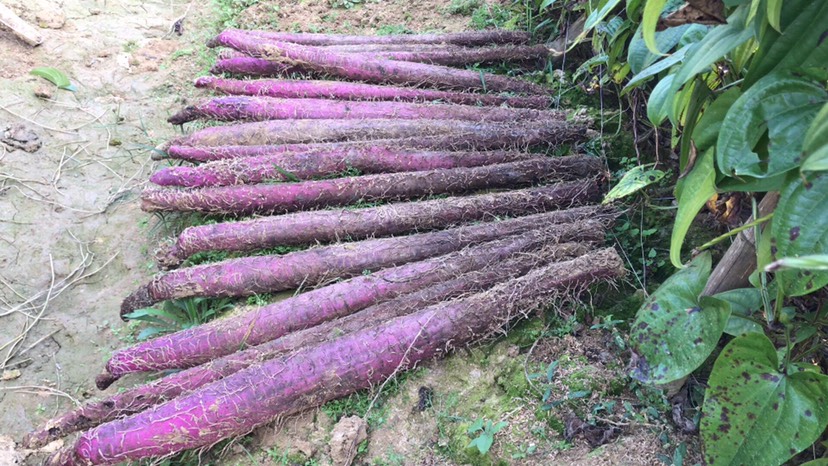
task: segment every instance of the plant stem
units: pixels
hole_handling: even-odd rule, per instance
[[[743,231],[757,226],[773,218],[774,213],[772,211],[770,214],[743,225],[730,231],[729,232],[711,240],[699,247],[697,251],[703,251],[723,241],[728,238],[737,234]]]

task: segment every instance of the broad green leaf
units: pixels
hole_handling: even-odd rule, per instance
[[[828,466],[828,458],[820,458],[822,459],[818,459],[810,461],[806,463],[804,463],[800,466]]]
[[[761,333],[763,331],[762,326],[748,318],[753,317],[760,320],[763,319],[761,312],[763,305],[761,291],[756,288],[743,288],[728,291],[716,294],[714,297],[727,302],[730,306],[731,310],[731,314],[723,332],[733,336],[738,336],[746,333],[757,332]]]
[[[746,176],[739,178],[733,178],[725,177],[716,184],[720,192],[728,192],[732,191],[743,192],[762,192],[777,191],[781,189],[787,177],[786,173],[782,173],[770,177],[758,178]]]
[[[669,75],[661,79],[652,91],[647,102],[647,116],[651,123],[657,127],[661,125],[668,116],[673,103],[673,98],[675,94],[671,92],[672,83],[674,79],[674,75]]]
[[[828,204],[828,172],[819,172],[808,178],[807,183],[797,176],[791,176],[788,185],[781,191],[772,226],[771,237],[775,258],[793,258],[817,254],[828,254],[828,216],[825,211]],[[785,270],[777,273],[776,277],[787,296],[798,296],[810,293],[828,284],[828,272],[813,272],[806,270]]]
[[[633,77],[627,84],[623,90],[626,91],[640,84],[646,80],[682,61],[688,49],[689,48],[685,47],[649,66]]]
[[[763,78],[745,92],[731,107],[722,124],[717,143],[717,163],[722,172],[732,176],[750,176],[761,178],[778,175],[794,168],[800,163],[803,137],[820,108],[828,98],[828,94],[823,87],[805,79],[794,77],[787,73],[774,73]],[[766,133],[769,140],[767,147],[768,157],[762,157],[755,150],[762,152],[763,146],[756,147]]]
[[[780,32],[782,31],[781,20],[782,0],[767,0],[767,11],[768,23],[775,29]]]
[[[711,297],[698,298],[710,276],[711,258],[709,253],[705,252],[692,261],[687,267],[677,272],[665,281],[644,303],[632,325],[630,340],[635,354],[632,377],[644,383],[663,384],[680,379],[699,367],[715,348],[721,336],[730,314],[730,308],[727,302]]]
[[[671,237],[670,258],[674,266],[682,268],[681,257],[681,250],[686,234],[697,214],[711,196],[716,193],[716,174],[713,162],[715,149],[711,148],[704,152],[699,154],[693,168],[686,177],[678,181],[676,187],[676,198],[678,202],[678,207]]]
[[[685,117],[692,103],[692,99],[697,88],[699,87],[701,80],[695,80],[689,83],[676,93],[673,98],[668,101],[672,103],[668,107],[668,116],[674,129],[684,127],[685,123]],[[669,93],[675,89],[668,89]]]
[[[592,11],[587,18],[584,25],[584,33],[594,28],[602,21],[603,21],[610,12],[621,3],[621,0],[603,0],[598,9]]]
[[[710,70],[712,65],[723,58],[734,49],[752,37],[752,32],[745,24],[748,9],[742,6],[728,17],[728,24],[712,27],[702,40],[690,46],[682,66],[675,73],[676,77],[673,84],[674,92],[698,74]]]
[[[751,86],[763,77],[774,71],[790,70],[815,66],[824,67],[828,60],[828,40],[825,40],[828,32],[828,2],[807,0],[785,0],[780,21],[784,31],[783,35],[769,27],[761,39],[755,56],[745,77],[744,87]]]
[[[789,374],[780,371],[778,355],[772,343],[764,334],[751,333],[736,338],[730,342],[716,360],[708,382],[700,428],[705,450],[705,463],[712,466],[760,464],[765,465],[778,465],[811,445],[824,431],[828,422],[828,377],[811,371],[793,371]]]
[[[728,111],[733,104],[741,95],[741,90],[734,87],[722,94],[706,108],[703,115],[696,126],[692,134],[692,138],[698,151],[705,151],[714,145],[718,137],[722,123]]]
[[[818,113],[805,136],[803,143],[803,156],[805,159],[801,167],[802,171],[817,171],[828,170],[828,103],[826,103]]]
[[[648,49],[643,39],[642,32],[642,25],[639,25],[628,47],[627,58],[632,70],[636,73],[640,72],[662,58],[662,55],[653,53]],[[669,28],[655,33],[655,40],[658,50],[662,52],[668,52],[678,45],[687,37],[695,37],[698,31],[708,29],[704,26],[695,24],[690,24],[681,26]],[[688,31],[693,31],[689,35]]]
[[[649,168],[646,166],[637,166],[627,172],[618,183],[604,198],[603,203],[606,204],[617,199],[623,198],[640,190],[649,185],[658,181],[663,178],[665,174],[663,171]]]
[[[645,44],[650,51],[655,54],[661,54],[661,52],[658,48],[655,35],[656,31],[656,26],[667,1],[665,0],[647,0],[644,9],[642,19],[642,35]]]
[[[46,79],[56,85],[58,88],[68,90],[73,92],[77,90],[66,75],[58,69],[50,67],[38,67],[31,70],[30,74]]]

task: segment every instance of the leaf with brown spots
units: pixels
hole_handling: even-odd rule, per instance
[[[699,298],[710,274],[711,260],[709,253],[703,253],[685,268],[676,273],[662,284],[641,307],[632,326],[631,339],[635,362],[631,377],[645,383],[663,384],[682,378],[700,366],[717,345],[730,314],[730,307],[727,302],[711,297]]]
[[[705,457],[710,465],[779,464],[808,447],[822,434],[828,424],[828,377],[812,371],[795,371],[789,375],[781,371],[777,352],[772,343],[763,333],[749,333],[733,340],[725,348],[714,364],[706,394],[700,428],[706,453]]]
[[[789,177],[787,186],[782,190],[772,225],[771,235],[777,249],[776,258],[794,258],[820,254],[828,254],[828,217],[826,209],[828,202],[828,172],[820,172],[807,177],[807,183],[797,174]],[[799,296],[810,293],[828,284],[828,271],[790,270],[781,270],[775,275],[787,296]]]

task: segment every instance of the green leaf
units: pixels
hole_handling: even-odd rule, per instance
[[[655,169],[648,169],[649,165],[641,165],[633,168],[626,173],[618,183],[604,198],[603,204],[628,196],[663,178],[665,174],[663,171]]]
[[[688,48],[685,47],[649,66],[636,75],[628,82],[623,91],[626,92],[644,82],[648,79],[669,68],[683,60]],[[668,76],[664,79],[672,77]]]
[[[819,171],[828,170],[828,103],[826,103],[817,114],[803,140],[803,156],[805,159],[801,167],[802,171]]]
[[[794,77],[787,73],[774,73],[763,78],[745,92],[731,107],[721,127],[717,143],[717,161],[722,173],[734,176],[751,176],[759,178],[774,176],[792,169],[800,163],[803,137],[820,108],[828,98],[828,94],[823,87],[805,79]],[[762,157],[753,149],[763,149],[759,144],[766,132],[769,140],[767,147],[768,157]]]
[[[767,0],[767,10],[768,22],[772,27],[778,31],[782,32],[781,21],[782,0]]]
[[[773,29],[767,28],[759,43],[757,51],[745,76],[744,87],[751,86],[763,77],[775,71],[790,70],[815,66],[824,68],[828,58],[828,42],[825,35],[828,30],[828,2],[805,0],[785,0],[780,21],[785,33],[781,34]]]
[[[771,233],[771,241],[774,258],[793,258],[818,254],[828,254],[828,216],[825,211],[828,204],[828,172],[819,172],[806,182],[797,176],[791,176],[789,183],[780,193],[780,199],[776,208]],[[828,284],[828,272],[812,272],[808,270],[782,270],[775,275],[786,296],[798,296],[810,293]]]
[[[653,53],[648,49],[643,39],[642,32],[642,26],[640,24],[628,46],[627,59],[633,72],[637,74],[661,59],[662,55]],[[694,36],[698,30],[706,30],[705,26],[688,24],[682,26],[670,28],[655,33],[655,40],[658,50],[662,52],[668,52],[678,45],[688,36],[688,31],[693,31],[690,37]]]
[[[467,447],[468,448],[476,447],[480,453],[480,454],[485,455],[490,449],[493,443],[493,437],[491,434],[483,432],[479,436],[471,441]]]
[[[644,42],[647,47],[652,53],[660,55],[662,53],[658,48],[655,34],[658,21],[665,6],[667,0],[647,0],[644,8],[641,25],[642,29],[642,34]]]
[[[652,91],[647,102],[647,117],[654,126],[658,127],[668,116],[673,103],[675,93],[671,91],[673,81],[675,76],[671,74],[661,79]]]
[[[713,297],[725,301],[730,305],[731,311],[730,317],[724,329],[724,333],[734,336],[738,336],[747,333],[756,332],[760,333],[763,331],[762,326],[748,318],[756,316],[761,319],[761,311],[763,304],[761,291],[756,288],[741,288],[719,293]]]
[[[480,418],[470,425],[467,431],[470,435],[478,431],[483,430],[484,424],[484,419]]]
[[[636,356],[631,376],[644,383],[663,384],[680,379],[699,367],[716,347],[730,315],[730,308],[727,302],[711,297],[699,297],[710,275],[711,263],[710,253],[705,252],[692,261],[687,267],[677,272],[665,281],[645,302],[639,311],[633,324],[630,339]]]
[[[700,428],[705,448],[705,462],[711,466],[756,464],[777,465],[810,446],[824,431],[828,422],[828,377],[809,371],[799,371],[788,374],[780,371],[777,353],[771,341],[764,334],[752,333],[735,338],[727,345],[716,361],[708,382]]]
[[[692,137],[698,151],[702,152],[707,150],[715,144],[725,117],[731,107],[741,95],[741,90],[738,88],[732,88],[722,94],[706,108],[703,115],[696,126],[693,132]]]
[[[587,18],[584,25],[584,33],[594,28],[616,7],[621,3],[621,0],[603,0],[603,4],[597,9],[592,11]]]
[[[59,88],[74,92],[76,89],[66,75],[58,69],[50,67],[38,67],[31,70],[30,74],[44,78],[51,82]]]
[[[800,466],[828,466],[828,458],[820,458],[822,459],[818,459],[810,461],[806,463],[804,463]]]
[[[678,202],[678,208],[671,236],[670,253],[671,262],[677,267],[681,267],[681,250],[686,234],[697,214],[711,196],[717,192],[715,187],[716,173],[713,165],[714,149],[712,148],[698,155],[694,166],[687,176],[677,182],[676,191],[676,198]]]
[[[674,92],[698,74],[710,70],[712,65],[723,58],[730,52],[748,40],[752,37],[752,30],[746,27],[746,17],[749,10],[743,6],[738,8],[733,14],[728,17],[728,24],[716,26],[709,31],[702,40],[690,46],[683,64],[675,73],[676,77],[673,83]]]

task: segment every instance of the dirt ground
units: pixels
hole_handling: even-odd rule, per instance
[[[17,439],[53,414],[95,394],[93,379],[112,350],[122,344],[112,330],[122,327],[117,314],[122,297],[154,272],[147,254],[147,216],[140,212],[134,196],[152,169],[148,149],[174,133],[164,120],[179,97],[166,88],[166,83],[180,78],[173,75],[173,54],[182,48],[179,36],[169,34],[172,23],[185,12],[187,6],[160,1],[3,1],[30,22],[40,25],[47,40],[40,47],[30,48],[3,31],[0,38],[0,137],[26,139],[29,151],[0,143],[0,360],[4,381],[0,382],[0,434]],[[45,79],[28,74],[33,67],[56,67],[70,78],[78,91],[58,90]],[[3,132],[23,124],[27,131]]]
[[[10,143],[0,145],[0,374],[0,451],[52,416],[99,394],[93,382],[113,350],[123,345],[127,330],[117,316],[121,300],[157,271],[149,253],[157,243],[153,227],[155,220],[140,211],[135,198],[155,166],[150,159],[150,150],[177,132],[164,120],[197,94],[188,83],[210,66],[201,46],[229,2],[209,4],[127,0],[3,1],[23,17],[43,28],[47,41],[33,50],[0,30],[0,135]],[[388,402],[381,421],[372,428],[358,461],[365,464],[452,464],[441,452],[449,448],[440,415],[457,421],[461,406],[421,412],[412,409],[423,386],[434,389],[436,404],[470,396],[473,391],[483,405],[509,402],[508,422],[515,426],[494,445],[492,452],[507,464],[655,464],[659,430],[632,426],[612,442],[596,450],[581,440],[561,449],[561,436],[550,432],[541,456],[503,447],[507,439],[516,448],[530,448],[522,429],[536,428],[538,399],[514,399],[496,379],[518,355],[510,345],[501,345],[490,355],[463,354],[432,364]],[[235,21],[242,26],[297,31],[365,33],[416,31],[457,31],[471,29],[470,17],[447,13],[448,1],[426,0],[415,4],[400,0],[355,2],[321,0],[283,1],[253,2]],[[323,410],[315,410],[257,430],[246,442],[230,447],[220,464],[294,464],[276,452],[293,452],[308,458],[303,464],[327,464],[330,460],[329,440],[334,422]],[[28,71],[37,66],[55,67],[65,73],[77,88],[76,92],[62,91]],[[174,34],[170,27],[186,14],[183,35]],[[576,344],[571,341],[545,353],[563,354]],[[621,374],[621,362],[615,357],[612,374]],[[126,378],[121,387],[141,380]],[[496,464],[478,459],[473,464]],[[503,413],[491,406],[490,414]]]

